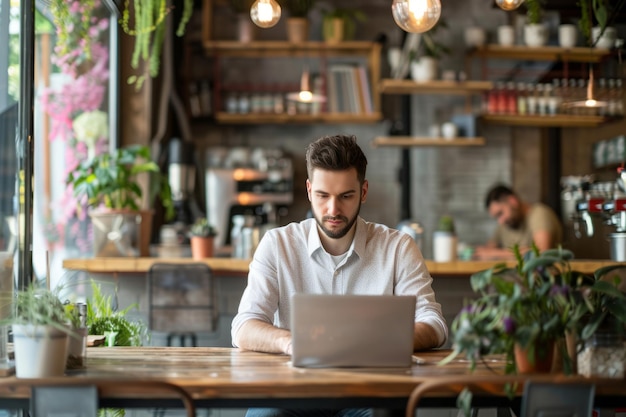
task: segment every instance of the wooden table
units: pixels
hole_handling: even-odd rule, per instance
[[[244,408],[254,406],[295,407],[302,408],[367,407],[403,409],[412,390],[422,382],[439,378],[452,378],[457,381],[488,376],[493,378],[494,373],[481,366],[470,376],[466,361],[459,359],[445,366],[435,365],[449,351],[431,351],[417,354],[424,362],[407,369],[375,368],[343,369],[308,369],[291,367],[289,356],[251,352],[228,348],[132,347],[100,348],[88,348],[86,369],[74,372],[68,376],[37,382],[51,384],[77,384],[86,385],[95,381],[124,381],[136,382],[122,392],[101,392],[102,406],[131,407],[155,407],[180,406],[179,402],[165,396],[155,398],[142,385],[142,381],[157,380],[170,382],[183,388],[191,394],[198,407],[227,407]],[[598,398],[602,399],[604,405],[626,404],[626,380],[595,380]],[[28,401],[30,391],[28,387],[16,386],[16,377],[0,378],[0,407]],[[487,382],[491,407],[502,402],[502,387],[494,379]],[[434,401],[432,405],[453,406],[456,395],[442,392],[433,394]],[[497,373],[503,370],[503,362],[496,357],[489,364]],[[571,381],[582,377],[545,376],[558,381]]]

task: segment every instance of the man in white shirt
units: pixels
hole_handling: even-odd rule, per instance
[[[447,326],[431,285],[432,281],[417,243],[408,235],[383,225],[367,222],[359,217],[360,206],[367,200],[368,182],[365,178],[367,160],[354,136],[324,136],[308,146],[306,156],[308,178],[306,182],[307,192],[314,218],[270,230],[264,235],[255,252],[250,268],[247,287],[243,293],[238,312],[232,323],[233,346],[256,351],[291,354],[291,338],[289,318],[292,294],[297,293],[350,294],[388,294],[417,296],[414,332],[414,350],[420,350],[442,346],[447,338]],[[371,416],[371,409],[342,410],[306,410],[250,409],[247,417],[305,416],[350,417]]]

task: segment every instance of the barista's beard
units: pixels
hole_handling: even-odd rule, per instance
[[[325,235],[332,239],[341,239],[350,231],[352,227],[355,223],[358,217],[360,210],[361,206],[361,202],[359,200],[359,205],[356,212],[354,216],[350,219],[344,216],[325,216],[321,218],[316,214],[314,209],[312,208],[313,213],[319,228],[323,231]],[[333,219],[339,219],[346,223],[345,227],[337,231],[330,230],[324,226],[324,221],[330,220]]]

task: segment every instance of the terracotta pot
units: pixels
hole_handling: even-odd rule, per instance
[[[539,373],[550,373],[552,369],[555,346],[555,340],[538,342],[534,348],[534,354],[531,356],[528,348],[524,348],[520,345],[516,343],[514,347],[514,353],[516,366],[518,373],[522,374]]]
[[[287,18],[287,38],[289,42],[296,43],[306,42],[308,39],[308,20],[305,18]]]
[[[213,257],[214,249],[214,237],[209,237],[191,236],[191,244],[192,258],[196,260]]]

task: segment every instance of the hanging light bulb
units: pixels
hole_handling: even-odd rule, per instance
[[[496,0],[496,4],[502,9],[506,11],[509,11],[517,9],[524,1],[525,0]]]
[[[305,103],[316,103],[325,102],[326,98],[322,95],[312,93],[310,86],[310,75],[308,69],[305,69],[301,75],[300,92],[289,93],[286,98],[289,100]]]
[[[256,0],[251,7],[250,14],[252,21],[258,26],[262,28],[269,28],[275,26],[280,19],[281,15],[281,6],[274,0]]]
[[[405,31],[415,33],[422,33],[428,31],[436,24],[440,17],[441,13],[441,5],[440,0],[394,0],[391,7],[393,17],[397,25]]]

